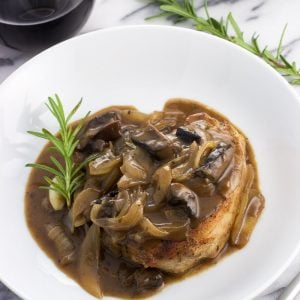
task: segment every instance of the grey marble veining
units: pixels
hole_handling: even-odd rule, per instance
[[[290,0],[286,1],[278,0],[209,0],[210,14],[217,18],[225,16],[231,11],[245,33],[246,37],[250,38],[254,32],[259,33],[262,46],[268,45],[270,49],[276,49],[283,27],[288,23],[288,28],[284,42],[284,52],[291,59],[300,62],[300,0]],[[146,17],[156,14],[158,10],[157,6],[146,0],[96,0],[95,7],[89,20],[79,34],[81,34],[99,29],[116,26],[139,24],[158,24],[169,25],[173,23],[169,20],[157,19],[151,21],[145,21]],[[15,70],[34,55],[34,53],[22,53],[0,45],[0,83],[4,80]],[[266,290],[262,294],[257,300],[276,300],[282,289],[286,286],[300,270],[300,254],[285,272],[281,275],[279,279]],[[15,300],[20,299],[11,292],[0,282],[0,300]],[[198,12],[203,14],[203,0],[195,0]],[[180,26],[191,27],[190,23],[186,23],[175,26]],[[299,86],[296,90],[300,94]],[[299,295],[296,299],[300,300]]]

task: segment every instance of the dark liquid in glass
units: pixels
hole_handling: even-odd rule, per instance
[[[94,0],[0,0],[0,41],[7,46],[16,49],[26,51],[45,48],[63,40],[71,36],[79,30],[85,23],[90,13],[93,6]]]

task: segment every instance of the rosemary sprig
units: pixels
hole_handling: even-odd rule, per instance
[[[196,30],[202,31],[222,38],[242,47],[243,48],[260,57],[283,76],[292,84],[296,85],[300,85],[300,71],[295,62],[289,62],[287,58],[282,53],[283,48],[282,45],[284,36],[286,29],[286,25],[284,28],[277,48],[277,52],[274,54],[269,50],[267,46],[263,47],[260,46],[258,40],[259,36],[254,33],[249,41],[245,40],[244,35],[242,31],[231,13],[228,14],[226,18],[221,18],[219,21],[209,15],[207,0],[204,1],[205,16],[204,17],[197,14],[194,2],[194,0],[152,0],[152,2],[158,4],[161,11],[158,15],[147,18],[148,19],[159,17],[171,17],[177,22],[192,20]]]
[[[72,159],[75,149],[79,142],[77,136],[83,125],[83,120],[75,127],[69,125],[72,118],[78,110],[82,102],[82,100],[72,109],[70,113],[66,116],[62,103],[59,97],[56,94],[54,99],[50,97],[48,99],[47,107],[59,124],[60,130],[58,135],[52,133],[46,129],[44,129],[40,132],[28,131],[28,133],[35,136],[49,141],[52,145],[51,150],[58,152],[63,159],[63,164],[53,156],[50,157],[53,167],[47,165],[35,163],[28,164],[25,166],[29,167],[41,169],[46,171],[51,174],[53,178],[44,175],[44,179],[48,185],[41,186],[41,188],[52,190],[60,194],[65,200],[69,208],[71,206],[72,196],[75,191],[82,183],[84,175],[82,168],[90,161],[96,158],[96,154],[89,157],[79,165],[75,165]],[[86,117],[90,114],[88,113]]]

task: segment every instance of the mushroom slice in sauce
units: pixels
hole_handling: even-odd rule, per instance
[[[83,129],[79,136],[79,140],[78,149],[83,149],[86,147],[90,140],[95,138],[104,140],[105,141],[109,141],[114,140],[120,137],[120,129],[121,127],[120,118],[117,112],[111,111],[104,114],[98,117],[93,118]]]
[[[195,131],[194,130],[187,127],[182,127],[184,126],[177,128],[176,132],[176,136],[185,142],[189,144],[190,144],[195,141],[196,142],[199,144],[201,141],[201,136]]]
[[[134,144],[143,148],[158,160],[169,159],[173,157],[174,155],[171,143],[164,134],[163,134],[157,129],[153,125],[149,124],[146,128],[144,128],[139,132],[132,134],[131,138]]]
[[[196,219],[200,217],[200,210],[199,199],[197,195],[191,190],[187,188],[187,187],[180,183],[172,183],[170,189],[170,198],[168,202],[169,204],[174,205],[185,205],[188,210],[189,215],[194,218],[196,218]]]
[[[233,157],[234,150],[233,150],[232,146],[224,143],[220,143],[215,149],[211,151],[204,161],[202,165],[195,171],[196,176],[204,177],[208,178],[214,182],[216,182],[221,176],[225,171],[231,161]]]

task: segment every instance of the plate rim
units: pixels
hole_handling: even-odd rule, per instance
[[[268,64],[260,58],[241,47],[233,43],[216,36],[193,29],[168,25],[146,24],[142,25],[122,25],[99,29],[86,33],[75,36],[46,49],[31,58],[11,73],[0,85],[0,95],[1,92],[9,82],[15,80],[21,72],[22,73],[28,67],[33,64],[44,56],[51,55],[52,51],[79,40],[90,39],[92,36],[101,34],[101,33],[118,31],[145,30],[171,31],[186,32],[194,35],[196,39],[198,35],[210,40],[217,40],[228,47],[234,48],[242,53],[263,67],[270,74],[267,76],[275,76],[287,89],[296,102],[300,105],[300,96],[292,86],[276,71]],[[257,287],[251,294],[247,295],[244,299],[252,299],[260,294],[274,283],[280,276],[291,264],[295,258],[300,252],[300,237],[297,246],[286,261],[277,272],[264,283]],[[0,269],[0,279],[2,283],[18,296],[24,299],[28,299],[26,295],[14,288],[13,284],[7,282]]]

